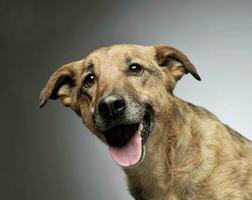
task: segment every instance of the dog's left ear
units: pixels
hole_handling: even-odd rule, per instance
[[[160,45],[161,46],[155,46],[156,52],[156,58],[158,63],[160,67],[164,67],[168,69],[170,73],[176,82],[181,79],[183,75],[189,73],[196,79],[200,81],[201,79],[195,67],[194,66],[187,57],[181,52],[173,47]]]
[[[54,100],[59,98],[65,106],[70,107],[75,110],[73,103],[75,92],[79,78],[83,69],[83,58],[82,60],[76,61],[62,66],[55,71],[51,76],[46,86],[41,92],[39,100],[39,104],[40,108],[44,106],[46,103],[48,99],[54,99]]]

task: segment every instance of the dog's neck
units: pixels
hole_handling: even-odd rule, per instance
[[[194,139],[197,137],[197,130],[194,129],[197,115],[196,107],[181,100],[175,97],[172,107],[164,124],[154,128],[157,129],[151,134],[146,146],[146,155],[144,161],[138,166],[132,169],[125,170],[126,173],[131,186],[130,191],[137,199],[141,199],[141,196],[149,197],[149,199],[158,199],[164,196],[164,192],[172,193],[189,192],[184,190],[190,190],[188,186],[188,173],[193,171],[198,166],[202,159],[189,156],[192,155],[200,155],[200,144],[196,144],[201,140]],[[163,134],[155,134],[160,131]],[[151,185],[147,185],[147,183],[152,183]],[[167,145],[159,145],[164,143]],[[157,176],[159,180],[155,180]],[[172,191],[175,189],[180,191]]]

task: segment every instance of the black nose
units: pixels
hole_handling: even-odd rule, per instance
[[[125,100],[122,96],[115,94],[111,94],[113,95],[109,95],[100,100],[98,107],[98,110],[101,115],[108,117],[117,117],[121,115],[125,109]]]

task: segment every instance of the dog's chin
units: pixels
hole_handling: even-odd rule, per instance
[[[149,136],[153,128],[154,120],[154,112],[152,108],[146,108],[144,116],[138,123],[126,124],[119,124],[103,132],[105,136],[108,146],[109,144],[109,151],[114,161],[120,166],[124,168],[134,167],[142,162],[144,158],[145,154],[145,146]]]

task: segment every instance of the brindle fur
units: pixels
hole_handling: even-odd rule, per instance
[[[123,44],[102,48],[93,52],[84,59],[65,65],[56,71],[49,80],[47,85],[43,90],[40,97],[40,106],[44,105],[49,98],[55,99],[60,98],[64,105],[70,107],[82,118],[85,125],[106,144],[104,136],[95,127],[93,117],[97,103],[103,95],[114,90],[120,90],[132,96],[142,103],[147,102],[151,104],[156,112],[154,128],[147,140],[145,158],[140,164],[134,167],[124,169],[127,176],[129,191],[135,199],[140,200],[168,199],[173,200],[204,200],[208,199],[221,200],[232,199],[239,200],[252,199],[252,147],[251,142],[220,121],[211,113],[205,109],[184,101],[173,95],[173,90],[177,81],[186,73],[191,73],[196,79],[200,80],[198,73],[187,57],[175,48],[164,46],[151,46],[129,45]],[[132,61],[141,63],[146,70],[141,77],[130,76],[126,74],[128,63]],[[82,89],[83,78],[87,70],[93,70],[99,79],[91,89]]]

